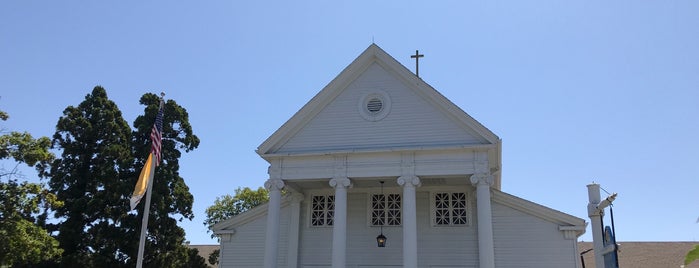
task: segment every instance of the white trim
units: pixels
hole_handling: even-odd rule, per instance
[[[280,153],[260,154],[261,157],[270,161],[288,156],[314,156],[337,155],[345,155],[349,153],[375,153],[398,152],[409,152],[432,151],[439,151],[454,150],[458,151],[463,150],[489,150],[498,148],[494,145],[490,144],[483,144],[465,145],[458,144],[454,145],[424,146],[396,147],[392,147],[360,149],[354,149],[338,150],[317,152],[313,151],[303,152],[290,152]]]
[[[578,236],[578,233],[582,232],[584,233],[586,228],[584,227],[586,226],[578,226],[563,225],[559,226],[559,231],[563,231],[565,239],[574,239],[576,240]]]

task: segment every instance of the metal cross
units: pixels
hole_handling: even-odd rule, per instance
[[[415,58],[416,62],[416,76],[419,77],[419,58],[424,57],[424,55],[420,54],[419,53],[417,49],[415,55],[411,55],[411,58]]]

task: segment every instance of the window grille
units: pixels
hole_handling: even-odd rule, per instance
[[[371,225],[376,226],[400,226],[402,221],[401,212],[401,194],[372,194],[371,201],[372,206],[371,221]]]
[[[312,196],[311,205],[311,226],[333,226],[334,210],[334,195],[316,195]]]
[[[462,192],[455,192],[453,193],[438,193],[434,194],[434,224],[440,226],[463,225],[469,224],[467,194]]]

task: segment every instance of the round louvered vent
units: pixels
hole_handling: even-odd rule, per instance
[[[368,93],[364,95],[359,99],[359,103],[358,107],[359,113],[365,120],[372,121],[377,121],[381,120],[387,116],[390,112],[391,104],[390,99],[388,94],[382,90],[375,89]]]
[[[383,102],[378,98],[373,98],[369,100],[366,107],[369,112],[373,114],[379,113],[382,109],[383,105]]]

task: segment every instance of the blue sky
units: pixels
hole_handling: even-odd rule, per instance
[[[182,223],[192,244],[213,244],[203,224],[205,208],[218,196],[231,193],[237,187],[260,187],[266,179],[267,164],[253,151],[365,49],[373,41],[412,71],[415,62],[409,57],[417,49],[426,56],[420,60],[420,77],[503,139],[503,191],[588,220],[586,185],[593,181],[620,195],[614,204],[618,239],[622,241],[699,241],[699,122],[699,2],[693,1],[548,1],[355,1],[340,3],[325,1],[213,1],[183,2],[161,1],[4,1],[0,3],[0,108],[12,115],[3,128],[28,131],[37,136],[51,136],[64,107],[79,104],[95,85],[102,85],[130,123],[143,111],[137,100],[145,92],[164,92],[188,110],[193,128],[202,141],[198,149],[182,157],[180,171],[195,198],[195,220]],[[589,228],[582,240],[591,241]],[[36,178],[30,169],[26,175]]]

